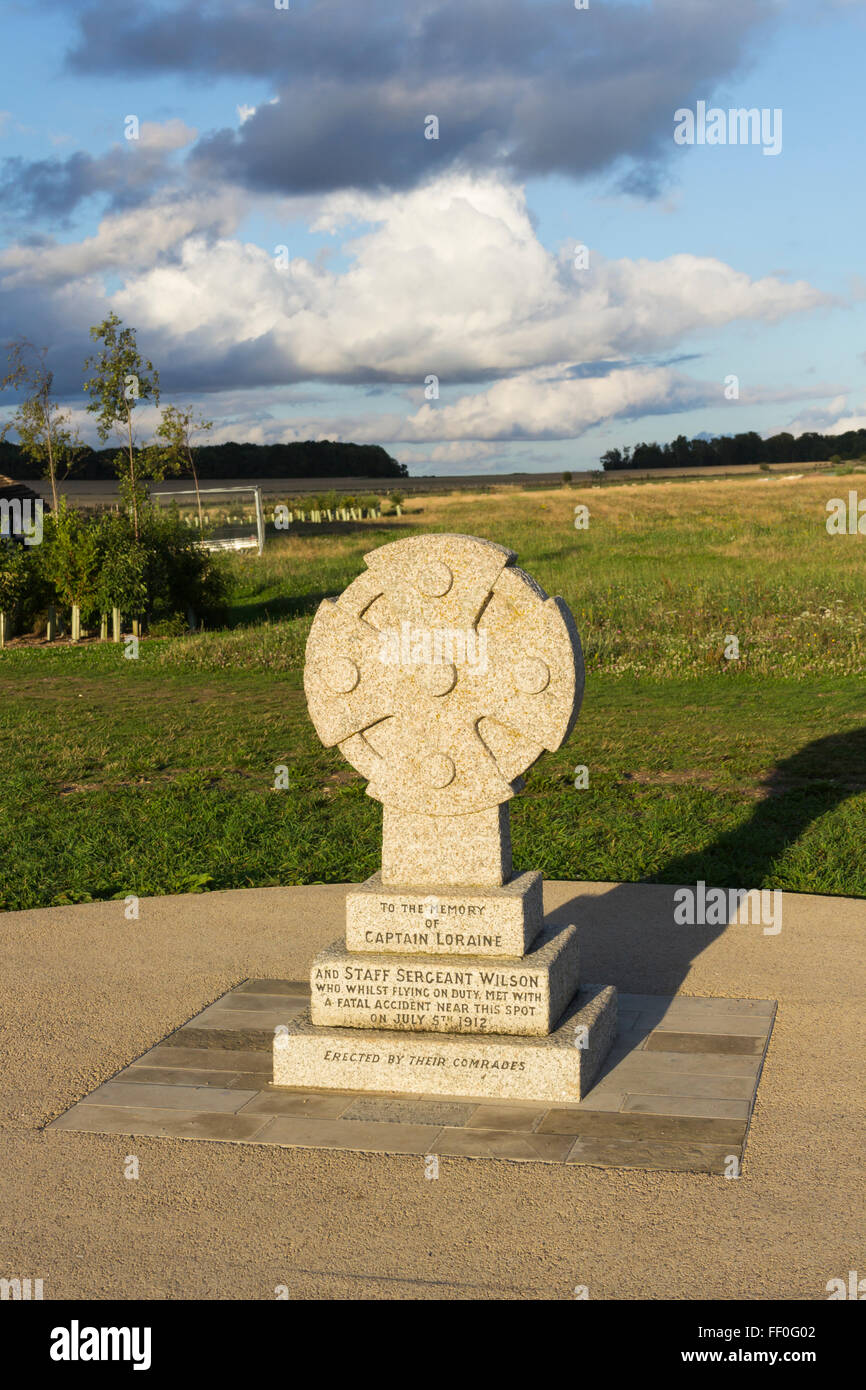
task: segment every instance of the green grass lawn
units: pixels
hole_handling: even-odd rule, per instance
[[[581,718],[566,748],[536,764],[512,809],[515,862],[554,878],[694,882],[866,896],[866,681],[866,538],[826,536],[823,502],[845,483],[827,479],[788,484],[741,481],[414,499],[399,531],[382,527],[344,536],[290,537],[273,545],[261,562],[233,556],[234,595],[229,627],[222,631],[142,643],[138,662],[111,645],[12,647],[0,655],[0,727],[4,772],[0,794],[0,908],[12,909],[116,897],[234,887],[363,879],[378,866],[381,809],[337,752],[322,749],[306,716],[301,680],[305,635],[321,595],[337,593],[362,569],[364,550],[414,530],[468,531],[508,544],[548,591],[562,593],[574,611],[584,640],[589,680]],[[573,530],[572,507],[583,500],[591,507],[589,531]],[[730,662],[722,655],[727,634],[738,635],[742,657]],[[289,789],[274,790],[276,766],[288,767]],[[589,767],[588,789],[573,786],[578,763]]]

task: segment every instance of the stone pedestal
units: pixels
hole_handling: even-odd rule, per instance
[[[379,874],[347,893],[347,938],[316,954],[311,971],[311,1007],[274,1037],[274,1086],[579,1102],[591,1084],[616,1034],[616,989],[580,986],[577,927],[543,926],[540,874],[526,873],[499,888],[394,890],[382,886]]]
[[[274,1039],[274,1086],[316,1087],[339,1091],[398,1091],[403,1094],[456,1095],[524,1101],[579,1101],[588,1092],[616,1034],[616,990],[610,986],[580,992],[554,1031],[543,1038],[441,1034],[392,1033],[369,1029],[320,1029],[304,1012]]]
[[[357,888],[348,891],[346,906],[346,945],[349,951],[361,951],[488,956],[523,956],[539,933],[543,924],[542,881],[541,873],[519,873],[501,886],[490,885],[464,889],[441,883],[430,889],[398,889],[384,886],[379,872]]]
[[[339,941],[315,957],[311,973],[311,1017],[314,1025],[438,1032],[546,1035],[552,1031],[578,987],[578,948],[576,927],[570,926],[545,931],[528,954],[518,957],[448,956],[353,953]]]
[[[616,1033],[616,990],[610,987],[581,991],[553,1031],[543,1038],[498,1035],[414,1033],[345,1028],[321,1028],[312,1023],[308,1011],[291,1021],[274,1039],[274,1086],[529,1100],[576,1103],[588,1092]]]

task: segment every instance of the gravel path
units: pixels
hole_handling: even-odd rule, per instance
[[[125,920],[123,902],[0,914],[3,1068],[0,1116],[0,1276],[43,1278],[45,1298],[271,1298],[282,1284],[293,1298],[572,1298],[580,1285],[595,1299],[826,1298],[827,1280],[866,1270],[862,1186],[865,901],[785,894],[782,932],[768,936],[756,925],[674,927],[671,887],[551,882],[545,888],[547,911],[583,926],[583,977],[640,992],[778,999],[779,1006],[740,1179],[443,1158],[438,1181],[426,1180],[420,1159],[44,1131],[44,1125],[232,986],[249,977],[304,978],[314,952],[342,934],[342,888],[333,886],[238,891],[142,900],[138,921]],[[125,1155],[139,1158],[139,1179],[124,1178]]]

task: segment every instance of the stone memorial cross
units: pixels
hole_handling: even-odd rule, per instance
[[[413,537],[380,547],[366,556],[367,569],[335,600],[325,600],[317,611],[306,649],[305,688],[311,719],[324,745],[333,746],[369,781],[368,794],[383,803],[382,883],[392,885],[503,885],[512,876],[508,802],[523,785],[521,775],[546,750],[556,750],[566,739],[579,712],[584,680],[579,635],[564,601],[550,597],[514,563],[517,555],[500,545],[470,536],[444,534]]]
[[[544,751],[560,748],[573,726],[583,694],[583,666],[579,638],[569,610],[516,566],[512,550],[471,536],[440,534],[412,537],[382,546],[365,557],[367,568],[336,600],[324,600],[315,616],[307,644],[305,688],[311,718],[324,745],[338,749],[368,781],[368,794],[383,803],[382,869],[346,893],[346,935],[315,956],[310,974],[311,1004],[274,1038],[274,1084],[280,1086],[578,1101],[595,1075],[616,1030],[616,991],[611,987],[580,988],[577,926],[545,923],[540,872],[512,870],[508,802],[522,786],[522,774]]]

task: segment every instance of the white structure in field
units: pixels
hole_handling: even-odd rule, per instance
[[[222,488],[175,489],[149,493],[152,499],[169,506],[183,499],[195,499],[190,521],[202,531],[202,546],[211,551],[235,551],[256,549],[258,555],[262,556],[266,535],[261,486],[245,486]],[[211,514],[219,499],[227,499],[223,509],[225,515],[214,520]],[[247,518],[248,509],[253,513]]]

